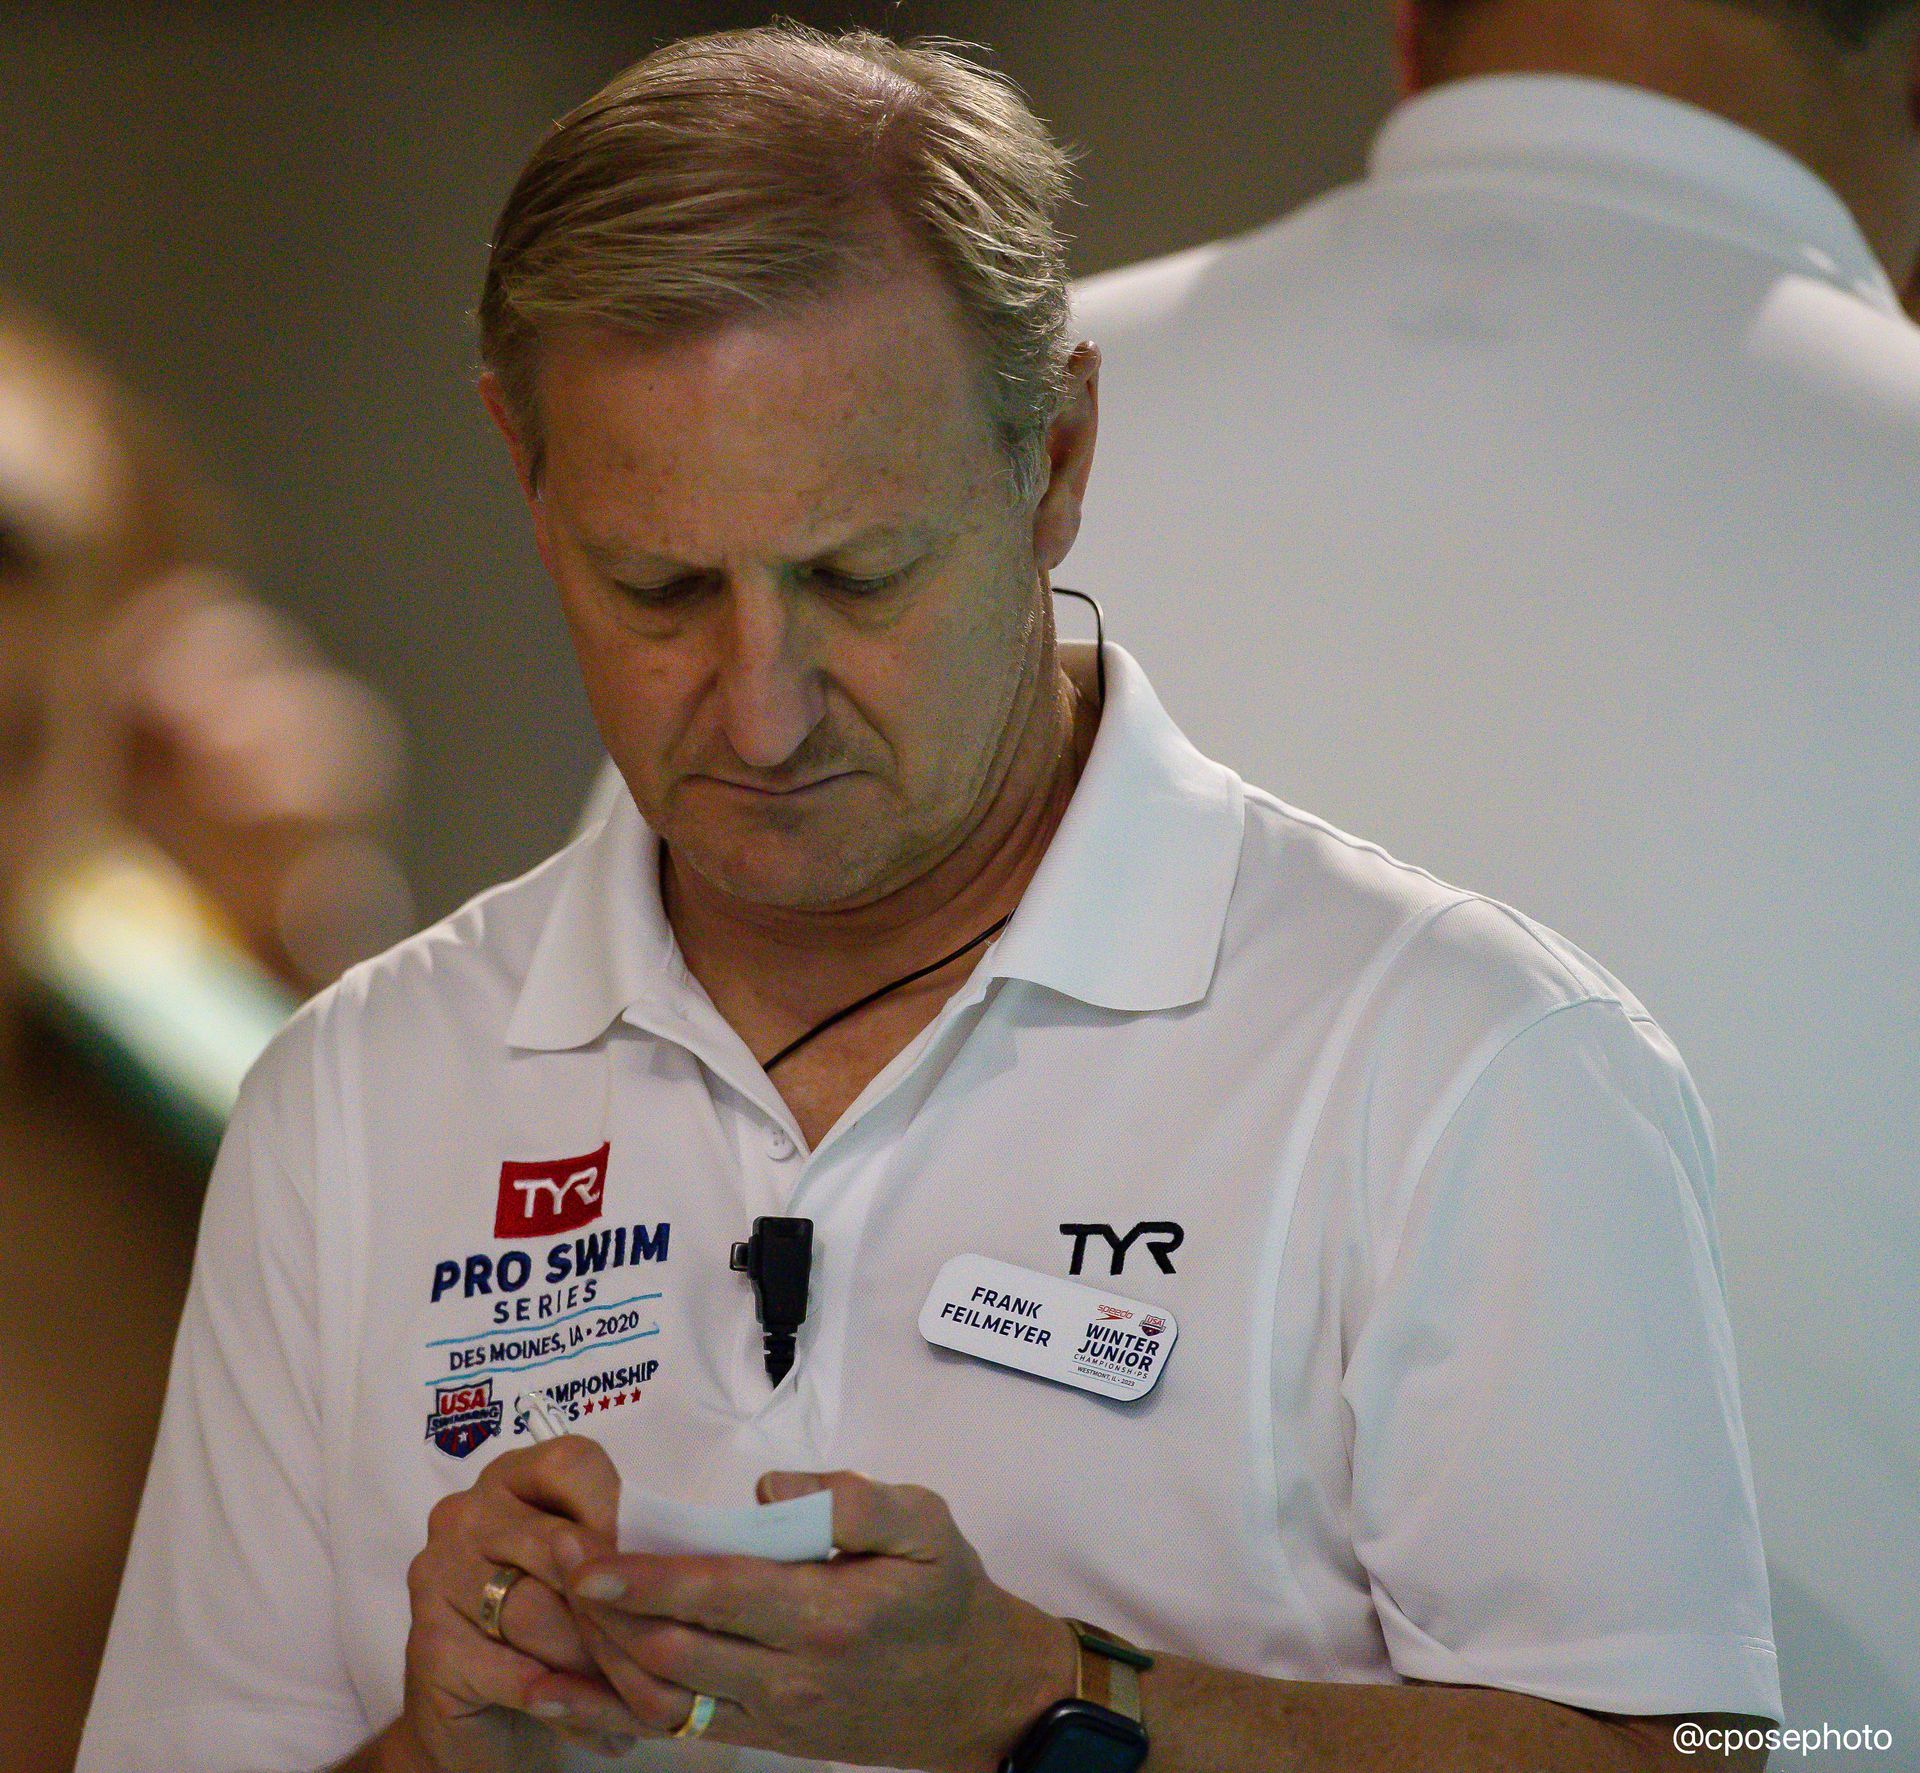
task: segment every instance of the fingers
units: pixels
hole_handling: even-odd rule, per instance
[[[758,1691],[758,1679],[744,1675],[734,1662],[766,1652],[755,1652],[672,1622],[617,1619],[613,1631],[591,1614],[581,1624],[598,1664],[606,1670],[607,1681],[640,1726],[649,1733],[671,1736],[688,1721],[697,1697],[703,1693],[715,1703],[712,1721],[702,1735],[737,1743],[753,1740],[746,1709],[732,1694]],[[641,1640],[634,1645],[648,1658],[644,1665],[635,1658],[626,1640],[631,1633]]]
[[[594,1669],[569,1606],[559,1593],[536,1576],[523,1574],[512,1583],[498,1612],[498,1626],[505,1644],[546,1666],[589,1675]],[[493,1636],[485,1631],[483,1613],[486,1585],[508,1559],[492,1557],[472,1545],[444,1537],[430,1541],[409,1570],[415,1619],[439,1610],[456,1617],[490,1643]]]
[[[616,1536],[620,1485],[618,1473],[604,1447],[581,1435],[566,1435],[535,1446],[510,1450],[494,1459],[482,1474],[480,1484],[503,1488],[533,1508],[565,1516],[612,1545]]]
[[[524,1574],[510,1587],[497,1619],[502,1640],[550,1668],[591,1676],[596,1672],[575,1614],[563,1595],[538,1578]],[[486,1581],[499,1565],[483,1564],[471,1606],[455,1602],[456,1611],[484,1632],[479,1602]]]
[[[525,1572],[556,1591],[565,1586],[565,1571],[558,1551],[561,1539],[575,1535],[560,1519],[509,1494],[500,1494],[475,1505],[459,1541],[470,1548],[473,1555],[489,1566],[510,1565]]]
[[[574,1571],[567,1588],[579,1609],[596,1607],[631,1618],[675,1621],[771,1648],[790,1648],[807,1639],[831,1603],[827,1566],[777,1563],[745,1556],[630,1554],[591,1560]]]
[[[949,1553],[957,1534],[947,1505],[935,1492],[918,1486],[882,1484],[853,1471],[822,1473],[770,1472],[762,1477],[756,1490],[763,1502],[783,1500],[825,1489],[833,1496],[833,1544],[842,1551],[933,1561]]]
[[[408,1644],[408,1709],[418,1733],[444,1750],[435,1764],[494,1764],[491,1747],[512,1724],[506,1713],[527,1713],[593,1747],[603,1737],[634,1734],[640,1729],[612,1686],[599,1674],[564,1589],[559,1541],[568,1537],[611,1549],[619,1483],[603,1448],[574,1435],[539,1446],[511,1451],[490,1462],[470,1489],[443,1497],[429,1514],[427,1542],[408,1568],[412,1623]],[[509,1586],[497,1613],[498,1639],[481,1625],[487,1585],[503,1567],[523,1572]]]
[[[483,1632],[486,1585],[503,1566],[525,1572],[508,1591],[497,1616],[506,1641],[554,1668],[590,1674],[593,1666],[563,1595],[567,1583],[556,1543],[562,1535],[580,1537],[587,1529],[565,1524],[575,1518],[605,1519],[609,1511],[609,1479],[617,1497],[617,1481],[602,1449],[575,1436],[496,1458],[471,1489],[441,1498],[429,1515],[428,1541],[409,1572],[416,1603],[430,1596]],[[538,1507],[528,1496],[546,1500],[549,1508]],[[600,1544],[611,1544],[611,1533],[597,1537]]]
[[[594,1557],[571,1569],[564,1587],[579,1603],[600,1604],[628,1615],[673,1620],[776,1649],[794,1649],[838,1636],[850,1599],[841,1571],[831,1564],[784,1564],[751,1557],[631,1554]],[[757,1487],[764,1501],[826,1488],[834,1498],[834,1544],[847,1553],[891,1556],[922,1564],[942,1563],[964,1549],[944,1500],[919,1486],[883,1485],[854,1472],[823,1474],[769,1473]]]
[[[792,1658],[763,1644],[667,1619],[624,1614],[612,1609],[588,1607],[582,1610],[581,1627],[599,1669],[618,1690],[625,1690],[622,1677],[628,1665],[657,1683],[688,1692],[703,1692],[747,1705]]]
[[[493,1707],[522,1712],[595,1735],[635,1732],[636,1721],[611,1686],[603,1678],[553,1669],[510,1644],[496,1642],[454,1609],[429,1601],[416,1609],[407,1648],[410,1684],[425,1689],[429,1710],[442,1719]]]

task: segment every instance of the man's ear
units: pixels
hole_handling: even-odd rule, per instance
[[[485,408],[506,442],[517,481],[532,517],[535,547],[550,575],[559,580],[555,569],[556,559],[550,533],[548,508],[541,497],[530,446],[497,377],[490,369],[479,378],[478,389]]]
[[[1097,439],[1099,349],[1085,340],[1074,348],[1068,364],[1064,397],[1048,429],[1046,445],[1050,477],[1035,509],[1033,528],[1034,555],[1043,570],[1050,571],[1067,555],[1077,536]]]
[[[516,478],[529,505],[537,510],[538,497],[532,471],[531,453],[497,375],[490,369],[481,374],[478,383],[479,395],[490,417],[506,442]]]

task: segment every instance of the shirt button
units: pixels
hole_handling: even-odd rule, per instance
[[[797,1148],[791,1138],[784,1129],[775,1126],[768,1133],[767,1141],[768,1149],[775,1160],[783,1161],[795,1156]]]

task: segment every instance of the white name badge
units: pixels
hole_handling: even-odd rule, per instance
[[[929,1343],[1124,1402],[1142,1398],[1156,1384],[1179,1329],[1170,1312],[1116,1294],[974,1254],[962,1254],[945,1263],[919,1314],[919,1330]]]

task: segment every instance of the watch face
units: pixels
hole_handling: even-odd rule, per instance
[[[1134,1773],[1144,1762],[1149,1744],[1141,1726],[1118,1714],[1082,1701],[1063,1701],[1043,1717],[1039,1743],[1017,1758],[1019,1773]]]
[[[1135,1773],[1144,1760],[1145,1747],[1137,1742],[1116,1740],[1072,1725],[1050,1744],[1041,1759],[1035,1764],[1034,1773]]]

